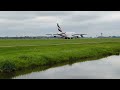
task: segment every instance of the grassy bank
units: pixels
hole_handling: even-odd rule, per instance
[[[41,66],[52,65],[63,62],[73,62],[77,60],[96,57],[102,57],[110,55],[117,54],[120,52],[120,39],[77,39],[69,40],[59,39],[56,39],[52,40],[0,40],[0,72],[9,72],[22,70],[28,68],[33,68],[37,66]]]

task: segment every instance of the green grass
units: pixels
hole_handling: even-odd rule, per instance
[[[75,39],[71,40],[59,39],[41,40],[19,40],[9,39],[3,40],[1,38],[0,43],[0,72],[8,72],[17,71],[29,68],[40,66],[53,65],[64,62],[73,62],[77,60],[96,57],[97,58],[115,54],[119,54],[120,50],[120,39]]]

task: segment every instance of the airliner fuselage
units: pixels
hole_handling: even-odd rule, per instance
[[[71,38],[75,37],[75,34],[77,33],[73,32],[66,32],[62,33],[60,32],[57,34],[65,38]]]
[[[79,36],[84,37],[82,36],[87,34],[78,34],[74,32],[63,32],[61,28],[57,22],[58,31],[60,31],[56,34],[54,34],[53,33],[54,37],[58,37],[56,35],[62,36],[60,37],[67,39],[77,38],[81,37]],[[51,34],[47,34],[47,35],[51,35]]]

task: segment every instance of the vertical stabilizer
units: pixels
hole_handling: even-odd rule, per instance
[[[57,22],[58,31],[62,32],[62,31],[58,23]]]

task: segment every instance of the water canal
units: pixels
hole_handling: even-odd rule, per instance
[[[26,74],[15,76],[12,77],[12,79],[119,79],[120,77],[120,56],[114,55],[112,56],[111,56],[104,58],[96,60],[92,60],[83,62],[79,62],[72,64],[67,64],[62,66],[49,68],[47,69],[34,72],[33,72]]]

